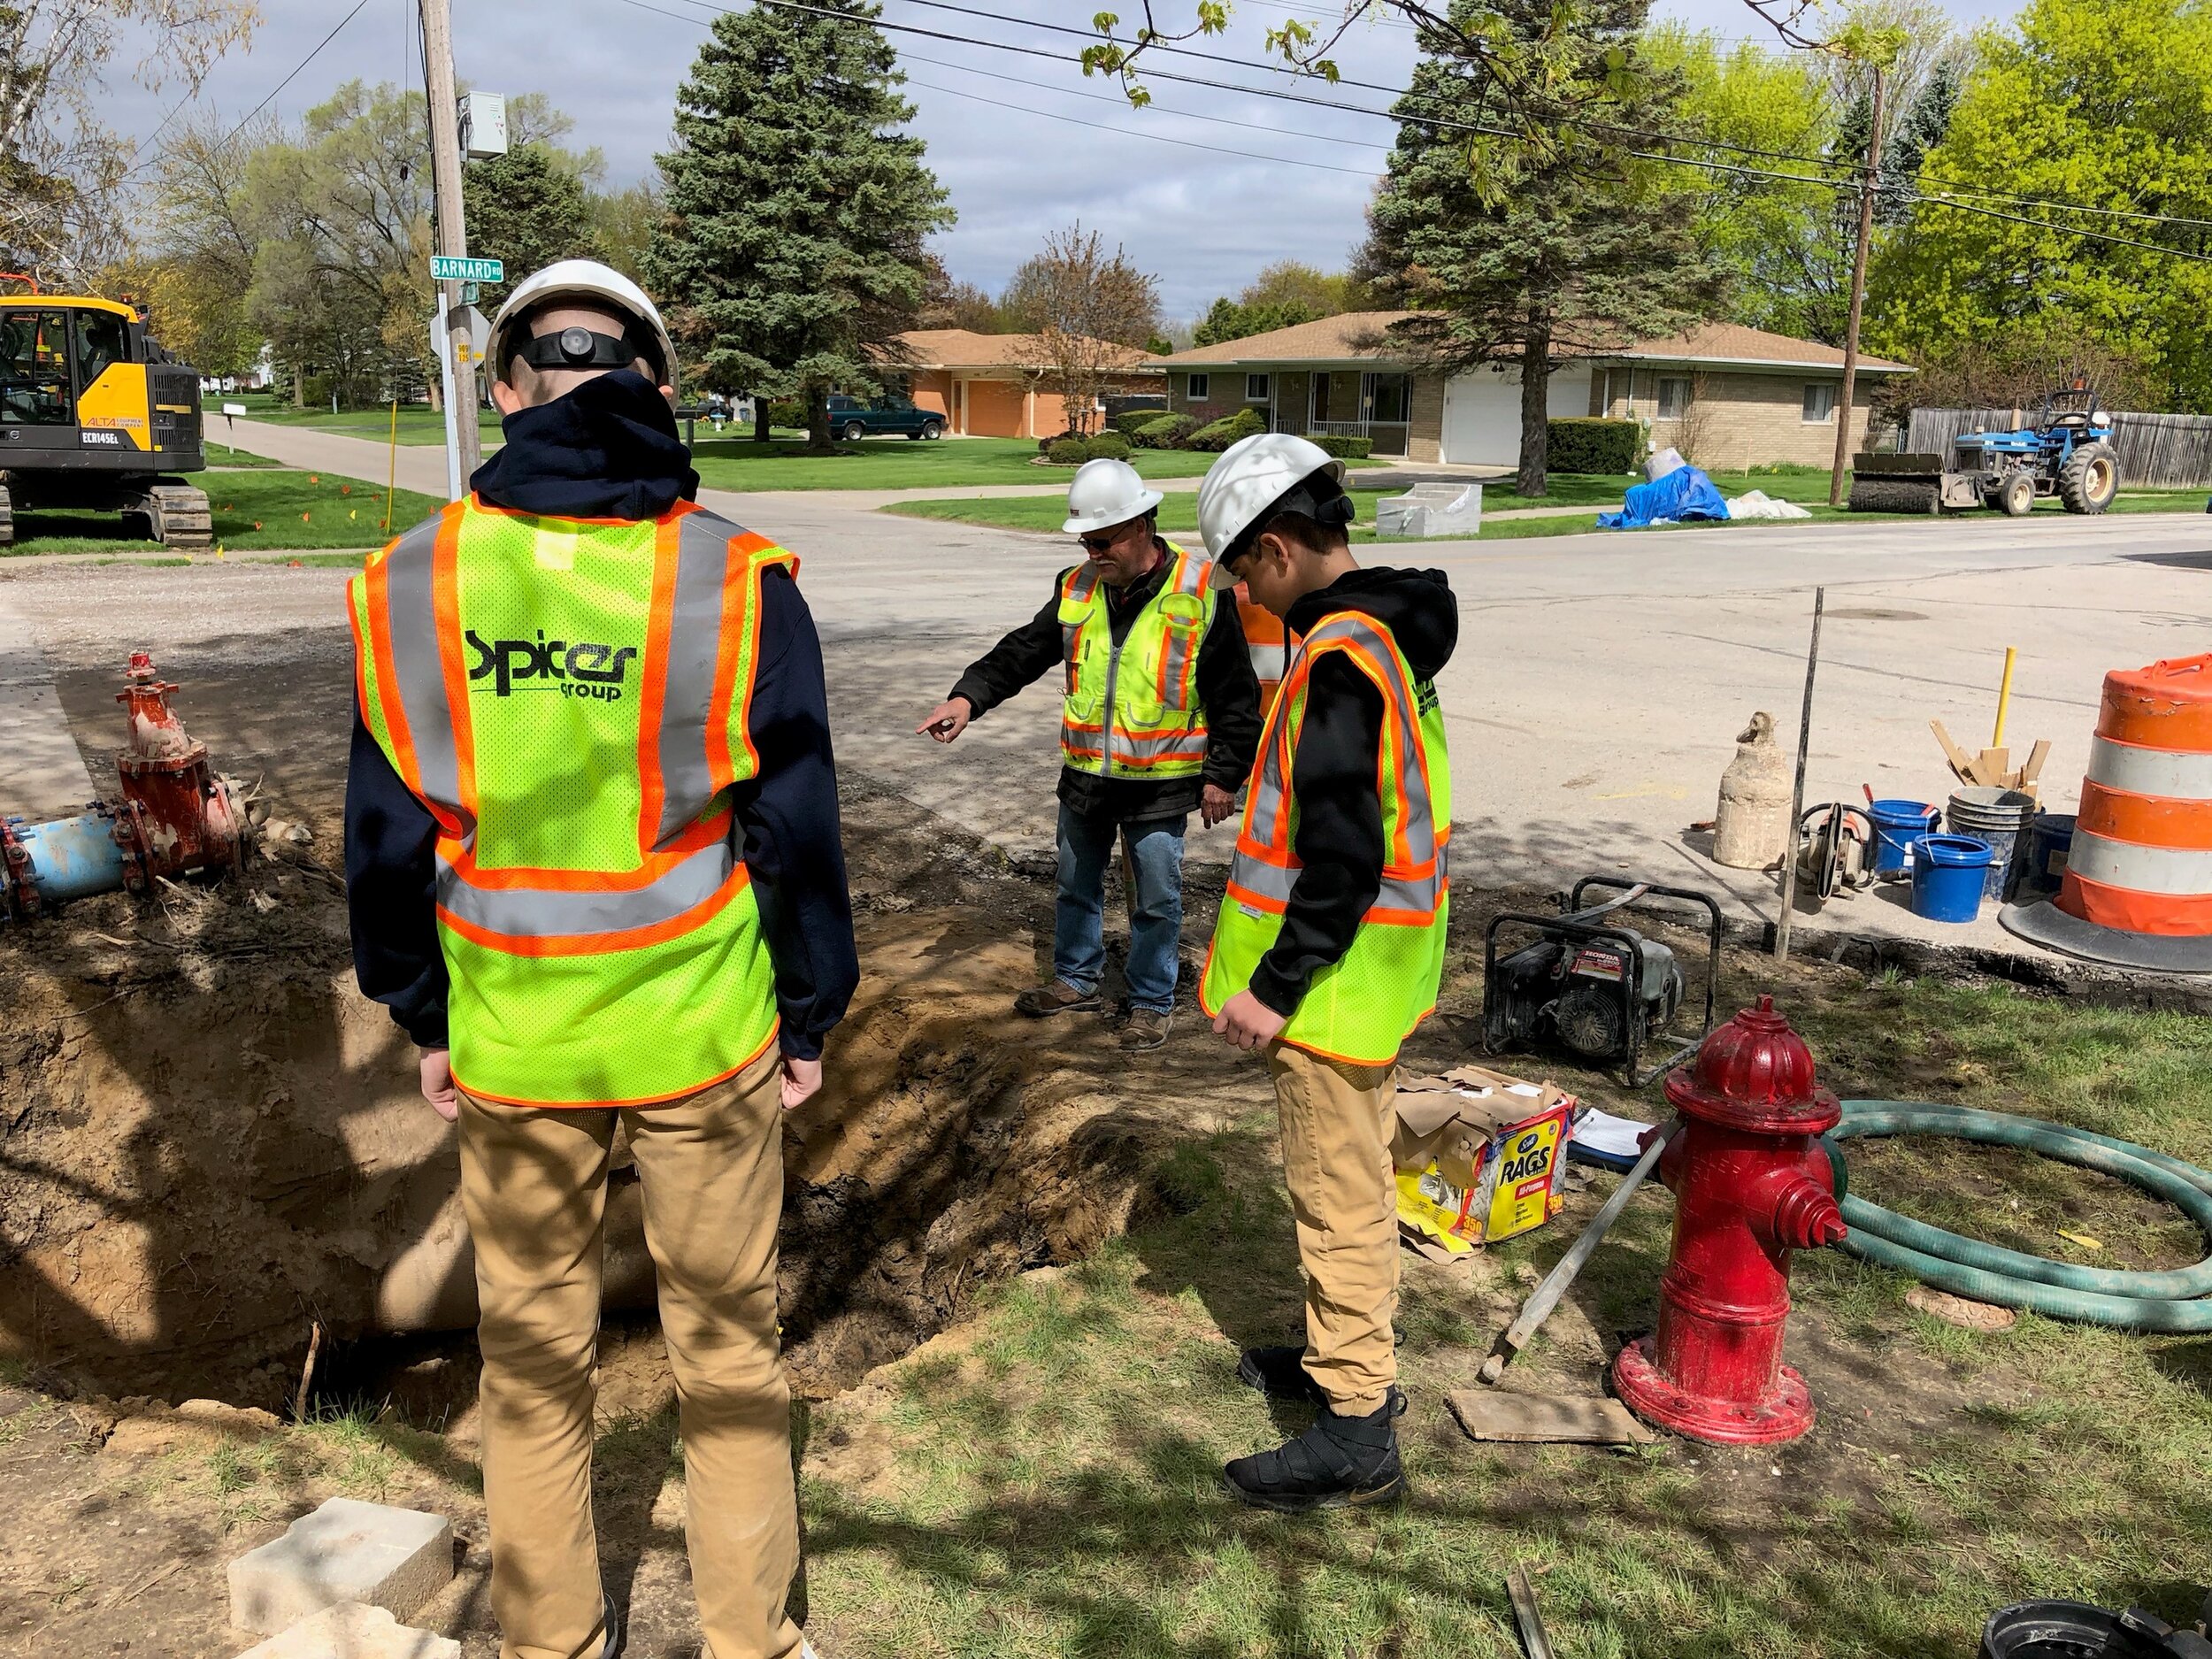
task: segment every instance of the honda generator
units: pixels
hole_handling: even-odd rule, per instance
[[[1632,1089],[1688,1056],[1712,1025],[1717,994],[1722,923],[1718,903],[1705,893],[1594,874],[1578,881],[1555,917],[1503,911],[1491,920],[1486,937],[1484,1038],[1489,1052],[1553,1047],[1600,1071],[1617,1066]],[[1702,1021],[1694,1030],[1677,1029],[1689,983],[1672,948],[1622,923],[1620,911],[1660,903],[1702,908],[1707,942],[1702,983]],[[1501,957],[1501,939],[1509,933],[1533,933],[1536,937]],[[1672,1045],[1675,1051],[1648,1071],[1641,1065],[1645,1052]],[[1586,896],[1593,889],[1617,889],[1615,895],[1585,908]]]

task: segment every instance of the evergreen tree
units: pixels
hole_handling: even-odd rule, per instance
[[[505,155],[470,163],[464,173],[464,196],[470,254],[501,259],[505,263],[506,279],[502,284],[483,284],[480,303],[488,315],[503,302],[512,285],[564,257],[600,257],[590,198],[580,180],[542,144],[528,143],[511,149]]]
[[[1647,131],[1667,124],[1678,81],[1641,58],[1638,40],[1647,0],[1591,0],[1565,22],[1551,0],[1453,0],[1452,17],[1467,27],[1508,30],[1517,41],[1545,42],[1561,62],[1554,96],[1577,116],[1546,141],[1490,140],[1410,119],[1416,116],[1483,124],[1493,88],[1482,66],[1464,58],[1425,58],[1395,110],[1403,123],[1371,214],[1371,240],[1360,264],[1382,289],[1420,309],[1389,331],[1425,368],[1449,373],[1494,361],[1519,365],[1523,433],[1517,488],[1525,496],[1546,490],[1548,378],[1563,362],[1682,330],[1709,312],[1721,296],[1721,274],[1695,248],[1688,202],[1622,148],[1636,141],[1592,124]]]
[[[831,448],[826,397],[833,391],[881,384],[869,350],[910,326],[925,292],[925,238],[953,219],[944,193],[923,161],[923,141],[901,130],[915,111],[895,90],[902,80],[892,49],[872,22],[879,11],[872,0],[826,0],[811,13],[764,6],[718,15],[677,99],[674,150],[658,158],[666,186],[664,217],[643,262],[647,287],[671,307],[680,341],[703,361],[708,386],[728,392],[752,391],[764,414],[757,435],[765,440],[768,396],[803,399],[813,450]]]

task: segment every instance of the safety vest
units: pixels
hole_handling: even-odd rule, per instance
[[[797,560],[764,539],[686,503],[657,520],[565,519],[489,508],[472,495],[373,555],[349,588],[360,708],[371,735],[436,822],[436,923],[449,975],[449,1015],[453,1079],[472,1095],[524,1105],[643,1104],[679,1097],[735,1074],[764,1052],[777,1032],[773,976],[748,869],[733,847],[731,788],[759,770],[748,731],[764,572]]]
[[[1340,656],[1376,685],[1384,703],[1378,772],[1386,849],[1381,887],[1341,959],[1317,972],[1281,1035],[1291,1045],[1355,1064],[1394,1063],[1405,1039],[1434,1006],[1442,970],[1448,907],[1447,857],[1450,816],[1450,771],[1442,718],[1432,682],[1417,681],[1387,626],[1364,613],[1338,612],[1321,622],[1296,648],[1262,738],[1226,888],[1200,987],[1200,1004],[1210,1017],[1248,985],[1255,969],[1280,933],[1285,910],[1302,866],[1293,847],[1299,810],[1291,785],[1312,666],[1326,656]]]
[[[1205,711],[1195,689],[1196,665],[1202,644],[1217,607],[1210,562],[1168,543],[1169,564],[1161,588],[1141,609],[1118,645],[1113,641],[1106,593],[1096,566],[1087,561],[1072,569],[1063,580],[1058,610],[1067,679],[1060,744],[1064,765],[1093,774],[1162,779],[1198,775],[1203,770],[1208,734]]]
[[[1259,711],[1263,722],[1267,718],[1285,672],[1290,639],[1283,620],[1251,599],[1246,584],[1239,581],[1233,589],[1249,660],[1259,686]]]

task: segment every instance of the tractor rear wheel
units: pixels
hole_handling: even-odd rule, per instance
[[[2076,449],[2059,472],[2056,490],[2067,512],[2094,515],[2108,511],[2116,497],[2120,485],[2120,470],[2116,453],[2108,443],[2094,442]]]
[[[2006,515],[2015,517],[2027,516],[2032,511],[2035,502],[2035,485],[2033,476],[2024,469],[2016,469],[2006,475],[1995,492],[1996,503]]]

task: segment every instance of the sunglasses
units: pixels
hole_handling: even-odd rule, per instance
[[[1104,553],[1115,546],[1120,538],[1118,534],[1086,534],[1079,537],[1079,544],[1088,552],[1094,554]]]

